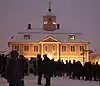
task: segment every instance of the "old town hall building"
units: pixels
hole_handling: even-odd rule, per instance
[[[82,62],[83,62],[83,58],[84,56],[84,61],[88,61],[88,52],[84,52],[83,54],[83,50],[88,50],[88,46],[89,42],[85,41],[80,37],[83,34],[79,33],[70,33],[63,31],[63,30],[60,26],[60,24],[57,24],[56,20],[56,16],[52,13],[51,6],[50,2],[49,4],[49,8],[47,13],[43,17],[43,28],[32,28],[32,25],[30,24],[28,24],[28,26],[24,31],[20,32],[18,32],[17,36],[13,37],[10,38],[12,39],[8,42],[8,46],[9,48],[18,50],[19,54],[23,55],[27,58],[34,57],[34,58],[39,54],[44,55],[42,54],[47,54],[50,59],[58,60],[59,59],[66,60],[70,61],[69,60],[73,61],[71,60],[76,60],[76,61],[78,60]]]

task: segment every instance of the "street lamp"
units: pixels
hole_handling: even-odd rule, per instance
[[[90,60],[90,54],[94,52],[91,50],[85,50],[83,49],[81,54],[83,57],[83,66],[84,64],[84,56],[85,52],[89,52],[89,62]]]

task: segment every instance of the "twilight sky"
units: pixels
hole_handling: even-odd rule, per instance
[[[66,32],[79,32],[83,33],[84,39],[86,39],[86,41],[90,41],[92,42],[90,46],[94,49],[97,48],[99,52],[100,50],[100,0],[51,0],[52,2],[52,9],[53,13],[57,16],[57,23],[60,23],[62,28],[66,30]],[[5,50],[7,47],[7,43],[10,37],[14,35],[18,32],[24,30],[27,26],[28,23],[31,23],[33,28],[42,28],[42,16],[47,12],[48,4],[49,0],[0,0],[0,41],[0,50]]]

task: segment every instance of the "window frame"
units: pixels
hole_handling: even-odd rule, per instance
[[[69,40],[75,40],[76,39],[75,35],[69,35]]]
[[[71,53],[76,52],[76,46],[75,45],[71,45],[70,48],[70,52],[73,52]]]
[[[52,51],[55,52],[56,50],[56,46],[54,44],[52,47]]]
[[[29,40],[31,36],[29,35],[24,35],[24,38],[25,40]]]
[[[29,52],[30,47],[28,46],[30,45],[24,45],[24,50],[25,52]]]
[[[39,45],[35,45],[34,48],[34,52],[38,52],[39,51],[38,46]]]
[[[67,50],[67,46],[66,45],[62,45],[62,52],[66,52]]]
[[[84,45],[81,45],[79,46],[80,52],[83,52],[84,49],[85,49],[85,46]],[[83,48],[82,48],[83,47]],[[82,50],[81,50],[82,49]]]
[[[13,44],[12,46],[12,50],[16,50],[19,51],[19,47],[20,49],[19,45]]]
[[[48,52],[46,51],[48,51],[48,46],[46,44],[44,47],[44,51]]]

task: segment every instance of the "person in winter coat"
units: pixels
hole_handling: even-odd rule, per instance
[[[38,85],[42,85],[41,81],[42,79],[42,74],[43,64],[42,59],[40,54],[38,54],[37,57],[37,63],[36,61],[37,67],[38,79]]]
[[[43,55],[44,58],[43,63],[43,68],[44,78],[46,79],[46,83],[45,86],[50,86],[50,83],[53,72],[52,67],[52,61],[46,56],[48,55]]]
[[[17,51],[11,51],[10,54],[11,54],[11,58],[8,59],[6,69],[6,78],[9,84],[9,86],[24,86],[24,84],[23,77],[24,79],[23,74],[23,69],[22,71],[23,67],[21,60],[18,58],[18,54]]]

